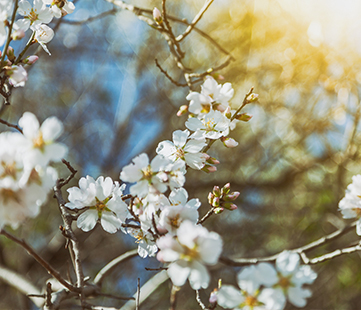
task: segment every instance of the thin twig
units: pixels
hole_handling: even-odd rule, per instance
[[[52,266],[37,254],[34,249],[23,240],[19,239],[16,237],[12,235],[3,229],[0,232],[0,233],[9,239],[20,245],[41,265],[55,278],[64,286],[71,291],[78,292],[79,292],[79,290],[68,282],[61,276],[59,272],[55,270]]]
[[[361,245],[359,244],[356,245],[351,247],[350,247],[339,249],[336,250],[330,253],[325,254],[321,256],[311,259],[308,262],[308,264],[317,264],[334,258],[340,256],[344,254],[349,254],[354,252],[361,251]]]
[[[189,85],[185,83],[180,83],[174,80],[160,65],[157,59],[155,59],[155,61],[156,65],[163,74],[169,79],[171,83],[175,84],[177,86],[182,87],[186,87]]]
[[[301,254],[312,250],[332,241],[342,236],[352,230],[353,230],[357,223],[357,221],[355,221],[350,224],[336,231],[306,245],[289,251],[300,254],[302,257],[303,255]],[[248,258],[244,258],[232,259],[225,257],[220,257],[220,262],[221,262],[227,265],[234,266],[244,266],[252,264],[256,264],[262,262],[274,262],[278,257],[281,253],[281,252],[274,255],[266,257]],[[317,260],[315,257],[315,261],[303,259],[305,264],[310,263],[308,264],[313,264],[317,262],[322,262]],[[339,255],[343,254],[342,249]],[[334,252],[340,251],[340,250],[335,250]],[[335,254],[334,257],[339,256]]]
[[[207,219],[214,214],[215,207],[211,207],[213,208],[210,208],[206,214],[201,218],[203,219],[198,220],[197,224],[201,224]]]
[[[180,42],[181,41],[187,36],[188,36],[195,26],[200,20],[203,16],[206,11],[213,2],[215,0],[207,0],[207,1],[199,12],[195,17],[192,22],[187,28],[183,34],[179,35],[176,39],[176,41]]]
[[[139,310],[140,300],[140,278],[138,278],[137,281],[137,290],[136,305],[136,310]]]
[[[73,25],[81,25],[92,22],[92,21],[103,18],[104,17],[117,13],[119,11],[115,8],[114,8],[110,10],[99,14],[95,16],[90,17],[82,21],[65,20],[64,19],[62,23]]]
[[[196,300],[201,308],[203,309],[201,310],[207,310],[206,306],[204,305],[201,299],[199,294],[199,290],[194,291],[196,292]]]
[[[192,78],[202,78],[216,71],[218,71],[226,67],[230,64],[230,62],[234,60],[235,59],[231,56],[229,56],[224,63],[214,68],[210,68],[204,72],[202,73],[193,73],[189,74],[189,77]],[[200,80],[198,80],[194,82],[198,82]]]
[[[1,123],[9,127],[13,128],[17,130],[21,133],[23,133],[22,129],[17,125],[16,125],[9,123],[6,121],[2,119],[0,119],[0,123]]]

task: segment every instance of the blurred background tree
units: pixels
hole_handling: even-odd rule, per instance
[[[361,40],[360,21],[361,4],[354,1],[316,1],[259,0],[239,1],[230,0],[213,3],[198,25],[236,59],[219,73],[226,78],[218,83],[231,82],[236,93],[231,103],[236,110],[252,85],[260,96],[259,102],[246,107],[245,111],[253,115],[252,121],[240,124],[231,136],[240,142],[236,149],[227,149],[217,141],[209,153],[221,161],[217,173],[207,174],[197,171],[188,171],[186,185],[190,198],[199,197],[202,201],[201,216],[208,211],[207,194],[214,186],[230,182],[233,190],[242,192],[237,202],[238,210],[211,217],[204,225],[220,234],[224,241],[224,257],[262,257],[304,245],[343,226],[338,204],[352,176],[361,172],[359,147],[361,138],[360,127]],[[71,149],[67,158],[79,171],[77,177],[106,175],[118,180],[121,168],[143,151],[154,157],[157,144],[163,140],[170,140],[173,130],[184,129],[185,116],[177,117],[176,112],[186,101],[189,88],[175,86],[159,71],[154,62],[155,57],[175,80],[184,83],[181,71],[177,68],[162,36],[130,12],[122,10],[105,1],[76,1],[76,10],[59,24],[55,37],[49,46],[52,56],[42,53],[40,59],[29,71],[29,80],[23,89],[16,89],[2,117],[15,124],[24,111],[33,111],[41,120],[53,114],[64,122],[65,130],[61,140]],[[355,253],[313,266],[319,276],[311,288],[313,295],[307,304],[307,309],[360,309],[361,280],[360,255]],[[27,221],[16,233],[34,246],[42,256],[65,274],[70,263],[68,253],[64,248],[65,241],[58,228],[61,222],[56,203],[49,196],[49,202],[44,206],[40,217]],[[134,239],[121,233],[111,236],[98,227],[91,233],[76,231],[82,245],[85,273],[91,277],[110,260],[136,246]],[[159,267],[160,263],[154,259],[143,260],[138,257],[120,266],[104,283],[104,291],[118,295],[130,296],[135,293],[138,276],[143,284],[156,273],[143,267]],[[187,66],[201,72],[224,62],[227,57],[195,31],[182,42]],[[49,276],[24,250],[4,238],[0,238],[0,264],[24,274],[40,287]],[[0,281],[0,309],[36,309],[29,299]],[[167,1],[168,14],[190,21],[203,5],[201,0]],[[140,309],[166,309],[169,304],[170,282],[166,282],[142,305]],[[221,277],[224,283],[235,283],[235,268],[219,264],[214,268],[211,286],[200,295],[205,300]],[[358,238],[353,231],[335,242],[311,253],[314,257],[354,243]],[[186,284],[178,294],[178,309],[198,309],[193,292]],[[161,7],[161,1],[132,1],[134,5],[145,8]],[[125,302],[104,298],[101,304],[119,307]],[[186,27],[180,23],[171,22],[175,33],[181,33]],[[105,17],[82,23],[76,23],[109,11]],[[67,176],[66,168],[59,166],[62,175]]]

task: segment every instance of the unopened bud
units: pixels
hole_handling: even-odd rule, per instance
[[[205,165],[201,170],[207,173],[209,173],[216,172],[217,170],[217,168],[213,166],[207,165]]]
[[[177,113],[177,115],[178,117],[182,115],[183,115],[188,112],[188,106],[186,105],[182,105],[179,109]]]
[[[219,80],[224,80],[225,79],[224,76],[223,76],[220,74],[216,72],[213,72],[211,75],[214,79]]]
[[[217,291],[216,289],[212,292],[211,293],[209,299],[209,303],[213,304],[217,302]]]
[[[224,114],[229,120],[231,118],[232,114],[231,115],[231,110],[230,106],[229,106],[225,109]]]
[[[241,114],[239,114],[235,117],[238,121],[239,120],[247,122],[254,116],[244,113]]]
[[[223,212],[224,210],[224,208],[220,207],[218,207],[213,210],[214,214],[219,214]]]
[[[216,197],[220,197],[221,195],[221,191],[219,187],[220,186],[214,186],[213,191],[213,193]]]
[[[158,8],[155,7],[153,11],[153,17],[157,24],[159,24],[159,25],[163,23],[163,21],[161,13]]]
[[[219,207],[220,203],[220,198],[219,197],[215,197],[212,202],[212,206],[215,207]]]
[[[235,204],[231,203],[223,203],[222,206],[223,207],[231,211],[236,210],[238,208]]]
[[[11,61],[15,60],[14,49],[10,46],[9,46],[6,52],[6,54],[9,60]]]
[[[13,32],[11,36],[12,40],[20,40],[25,37],[25,31],[20,29],[18,30],[17,30],[14,32]]]
[[[222,195],[225,195],[229,193],[230,189],[230,183],[226,183],[221,190]]]
[[[39,58],[38,56],[34,55],[30,56],[29,56],[21,62],[25,63],[23,64],[31,65],[35,63]]]
[[[233,148],[237,146],[238,146],[238,142],[236,141],[232,138],[224,137],[222,137],[221,140],[225,146],[229,148]]]
[[[220,162],[215,158],[209,156],[209,157],[206,161],[208,162],[206,163],[213,164],[219,164]]]
[[[250,94],[247,98],[247,100],[249,103],[253,102],[257,102],[259,97],[259,95],[254,93]]]
[[[225,196],[224,199],[226,201],[231,201],[235,200],[239,197],[240,193],[241,192],[233,192],[230,194]]]
[[[212,202],[215,196],[214,195],[212,192],[209,192],[208,196],[208,200],[209,204],[213,205],[212,204]]]

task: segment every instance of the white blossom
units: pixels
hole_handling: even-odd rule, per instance
[[[40,24],[42,25],[37,25],[33,27],[33,29],[35,32],[35,39],[50,56],[51,54],[46,45],[45,44],[49,42],[53,39],[54,35],[54,31],[48,26],[44,24]]]
[[[17,87],[24,87],[27,80],[27,71],[20,65],[12,65],[8,70],[7,68],[6,73],[9,77],[9,82],[12,86]]]
[[[42,0],[34,0],[33,6],[26,0],[21,0],[19,3],[18,13],[25,18],[18,20],[15,24],[15,29],[21,29],[25,31],[31,26],[35,26],[37,25],[50,23],[53,17],[51,10],[45,4]]]
[[[64,15],[73,13],[74,9],[75,11],[75,6],[72,2],[65,0],[43,0],[45,4],[50,5],[51,10],[53,15],[57,18],[60,18]]]
[[[163,141],[159,143],[156,152],[161,155],[169,159],[174,162],[178,160],[182,160],[189,166],[194,169],[202,169],[206,160],[204,154],[199,152],[207,145],[205,139],[195,140],[188,140],[190,133],[188,130],[183,131],[179,130],[173,132],[173,142],[169,141]]]
[[[170,262],[167,272],[174,285],[179,286],[184,285],[187,279],[194,290],[202,288],[207,288],[209,284],[210,278],[209,274],[205,265],[212,265],[216,264],[221,253],[222,249],[222,241],[220,236],[214,232],[210,232],[202,226],[196,225],[189,221],[183,221],[177,231],[177,238],[167,235],[157,240],[157,244],[160,250],[157,255],[157,259],[163,262]]]
[[[68,189],[69,197],[68,196],[69,201],[65,206],[70,209],[81,209],[86,208],[87,210],[79,215],[77,222],[77,226],[84,231],[89,231],[93,229],[98,221],[99,221],[104,230],[110,233],[114,233],[121,228],[122,223],[125,222],[128,212],[126,204],[122,199],[123,190],[125,189],[125,185],[120,186],[118,182],[113,182],[110,177],[105,178],[101,176],[96,180],[88,175],[87,177],[79,179],[79,187],[73,187]]]

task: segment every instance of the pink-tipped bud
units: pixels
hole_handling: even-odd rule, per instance
[[[223,207],[231,211],[236,210],[238,208],[235,204],[231,203],[223,203],[222,206]]]
[[[208,200],[209,204],[213,205],[212,204],[212,202],[215,196],[214,195],[212,192],[209,192],[208,196]]]
[[[14,49],[10,46],[9,46],[6,52],[6,54],[9,60],[11,61],[15,60]]]
[[[188,106],[186,105],[182,105],[179,109],[177,113],[177,115],[178,117],[182,115],[183,115],[188,112]]]
[[[201,170],[207,173],[211,173],[217,171],[217,168],[213,166],[205,165]]]
[[[259,95],[254,93],[250,94],[247,98],[247,100],[249,103],[253,102],[257,102],[259,97]]]
[[[222,114],[225,110],[226,112],[226,108],[221,104],[214,105],[213,103],[213,109],[220,111]]]
[[[219,207],[220,203],[220,198],[219,197],[215,197],[212,202],[212,206],[215,207]]]
[[[221,195],[221,191],[219,186],[214,186],[213,191],[213,193],[216,197],[220,197]]]
[[[232,114],[231,115],[231,110],[230,106],[229,106],[225,109],[224,114],[229,120],[231,118]]]
[[[161,13],[158,8],[155,7],[153,11],[153,17],[157,24],[160,24],[158,25],[162,24],[163,21]]]
[[[202,153],[202,158],[203,156],[204,160],[208,162],[208,161],[211,157],[211,156],[205,153]]]
[[[221,191],[222,195],[225,195],[229,193],[231,185],[230,187],[230,183],[226,183],[222,188]]]
[[[233,148],[237,146],[238,146],[238,142],[233,139],[234,138],[222,137],[221,140],[226,147],[229,148]]]
[[[222,198],[226,201],[233,201],[237,199],[239,197],[240,193],[241,192],[233,192],[230,194],[224,196],[226,197]]]
[[[21,62],[25,63],[23,64],[31,65],[35,63],[39,58],[38,56],[34,55],[30,56],[29,56]]]
[[[211,293],[209,299],[209,303],[213,304],[217,302],[217,291],[216,289],[212,292]]]
[[[220,162],[215,158],[209,156],[209,157],[206,161],[208,162],[206,163],[213,164],[219,164]]]
[[[241,121],[247,122],[254,116],[244,113],[240,114],[239,113],[236,117],[236,119],[237,119]]]
[[[25,31],[20,29],[15,31],[14,31],[11,36],[12,40],[20,40],[24,38],[25,36]]]
[[[213,211],[215,214],[219,214],[223,212],[224,210],[224,208],[220,207],[218,207],[213,210]]]

